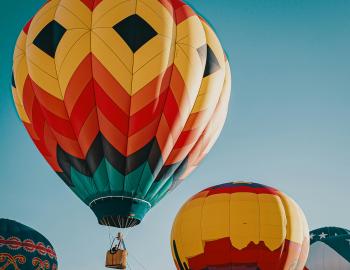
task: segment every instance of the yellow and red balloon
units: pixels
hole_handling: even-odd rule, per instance
[[[208,269],[223,270],[227,269],[262,270],[302,270],[307,259],[309,248],[309,236],[308,225],[302,210],[292,199],[280,191],[273,188],[254,183],[235,182],[223,184],[206,189],[195,195],[185,203],[177,215],[172,228],[171,242],[173,257],[178,270],[197,270]]]

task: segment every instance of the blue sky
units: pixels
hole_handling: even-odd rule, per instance
[[[130,259],[134,269],[142,269],[136,262],[134,255],[148,269],[174,269],[170,251],[169,238],[172,221],[178,209],[189,196],[208,186],[232,180],[254,180],[281,189],[295,199],[305,211],[311,229],[331,224],[350,228],[350,219],[347,208],[350,202],[350,53],[350,1],[342,0],[282,0],[190,0],[190,4],[210,21],[217,32],[230,59],[233,77],[232,96],[229,113],[225,128],[215,147],[197,170],[176,190],[151,211],[142,224],[128,234],[127,245],[132,255]],[[43,1],[31,0],[19,0],[2,2],[0,46],[0,127],[0,216],[15,219],[36,228],[49,238],[54,245],[59,257],[61,270],[104,269],[104,255],[109,243],[108,229],[98,225],[92,212],[71,193],[52,171],[34,147],[17,117],[10,97],[10,79],[13,48],[18,32]]]

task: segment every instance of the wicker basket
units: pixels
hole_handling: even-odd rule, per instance
[[[109,250],[106,255],[106,266],[107,268],[120,269],[126,269],[127,265],[127,257],[128,253],[127,250],[123,250],[119,249],[120,250],[115,250],[111,249],[113,250]]]

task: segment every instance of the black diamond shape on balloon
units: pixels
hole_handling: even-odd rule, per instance
[[[146,21],[136,14],[135,14],[126,18],[120,22],[116,24],[113,28],[123,39],[134,53],[146,43],[158,34]]]
[[[197,50],[198,53],[203,62],[205,58],[205,52],[206,54],[206,64],[203,77],[206,77],[214,73],[220,69],[221,68],[217,58],[211,48],[207,45],[200,46]]]
[[[197,51],[199,55],[202,62],[202,64],[204,64],[206,60],[207,56],[207,46],[208,48],[207,44],[206,44],[202,46],[197,49]]]
[[[57,48],[62,38],[66,31],[66,29],[60,24],[54,20],[47,24],[37,36],[34,40],[33,44],[47,54],[53,58],[54,58]]]

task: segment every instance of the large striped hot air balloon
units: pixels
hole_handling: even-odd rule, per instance
[[[158,202],[193,170],[208,152],[218,137],[225,121],[230,93],[230,69],[221,45],[211,27],[187,5],[179,0],[51,0],[45,4],[25,27],[19,37],[14,54],[13,77],[13,97],[20,117],[34,143],[53,169],[81,200],[94,211],[100,224],[122,227],[127,227],[139,224],[146,212]]]
[[[323,227],[310,232],[310,253],[306,265],[305,270],[350,270],[350,231],[346,229],[335,227]]]
[[[0,270],[57,270],[57,263],[56,254],[50,242],[42,235],[33,229],[15,221],[0,218]]]
[[[273,188],[253,183],[236,182],[223,184],[206,189],[195,195],[185,203],[177,215],[173,225],[171,243],[174,260],[178,270],[202,270],[206,269],[217,270],[302,270],[307,258],[309,247],[309,236],[307,222],[301,208],[289,197],[283,193]]]

